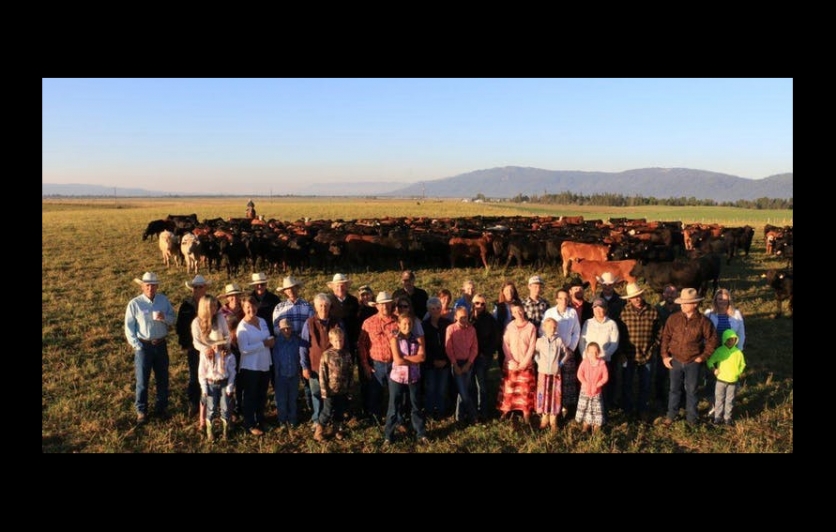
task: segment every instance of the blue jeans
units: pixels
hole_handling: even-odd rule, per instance
[[[471,389],[471,398],[476,407],[479,416],[483,418],[487,418],[490,405],[487,398],[487,375],[491,361],[491,359],[483,355],[478,355],[475,360],[471,371],[472,375]]]
[[[276,374],[274,378],[275,402],[277,411],[277,419],[278,423],[289,423],[295,426],[298,424],[297,401],[300,377],[298,373],[290,377],[284,377],[278,374],[278,370],[274,365],[274,371]]]
[[[622,369],[622,407],[626,414],[632,413],[633,407],[633,379],[634,373],[638,373],[639,388],[638,399],[636,409],[639,414],[643,413],[648,409],[650,390],[651,373],[653,361],[639,365],[633,360],[628,360],[627,367]]]
[[[392,362],[386,363],[372,360],[372,364],[373,372],[368,382],[368,401],[367,410],[371,416],[375,416],[378,420],[383,419],[384,413],[384,404],[383,400],[384,390],[388,390],[388,377],[392,367]]]
[[[389,391],[389,401],[384,432],[386,440],[392,441],[394,433],[396,427],[402,423],[400,419],[403,411],[403,406],[408,397],[412,425],[419,439],[426,436],[424,413],[421,405],[420,392],[421,384],[420,380],[412,384],[403,384],[395,382],[390,379],[388,383]]]
[[[669,370],[665,367],[661,356],[656,355],[653,370],[655,374],[654,377],[655,401],[657,409],[661,409],[661,405],[665,405],[667,401],[669,388]]]
[[[472,369],[457,375],[451,367],[451,373],[452,373],[457,392],[455,417],[456,421],[475,421],[477,414],[476,408],[472,400],[470,390]],[[460,368],[466,361],[463,361],[459,365]]]
[[[714,405],[715,411],[713,415],[715,421],[723,420],[727,422],[732,420],[732,413],[736,391],[737,383],[726,383],[715,378],[715,394]]]
[[[702,364],[694,362],[684,364],[673,358],[671,358],[672,366],[670,370],[670,385],[668,403],[667,419],[675,420],[679,410],[683,388],[684,385],[686,404],[686,420],[690,423],[696,423],[698,420],[698,410],[697,412],[698,400],[697,389],[699,377],[699,371]]]
[[[324,428],[331,422],[338,429],[341,425],[348,407],[348,399],[347,394],[336,394],[338,395],[329,396],[322,400],[323,405],[317,422]]]
[[[153,370],[156,386],[155,412],[160,413],[167,411],[169,396],[169,358],[165,341],[155,346],[143,344],[142,348],[135,351],[135,374],[136,378],[135,407],[137,413],[148,414],[148,389],[151,372]]]
[[[265,418],[265,408],[268,388],[270,379],[270,375],[269,371],[262,371],[243,369],[240,372],[243,386],[242,401],[243,425],[247,429],[263,425]]]
[[[425,391],[425,411],[427,415],[431,415],[437,419],[445,416],[447,412],[447,404],[448,386],[450,378],[450,371],[449,367],[438,368],[433,367],[429,368],[422,368],[422,372],[421,379],[424,383]]]
[[[230,414],[229,411],[229,404],[230,400],[224,390],[228,381],[224,380],[217,384],[208,384],[208,393],[206,397],[206,421],[210,423],[219,409],[219,416],[225,421],[229,421]]]
[[[319,418],[322,411],[323,401],[321,394],[321,389],[318,377],[318,373],[311,370],[310,373],[310,379],[307,380],[310,388],[311,395],[312,415],[310,421],[314,423],[319,423]]]

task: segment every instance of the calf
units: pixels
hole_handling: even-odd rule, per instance
[[[630,283],[636,282],[636,278],[631,273],[637,264],[637,260],[604,261],[579,259],[571,263],[571,271],[580,275],[582,280],[589,283],[592,293],[596,293],[598,278],[605,272],[609,272],[619,279]]]
[[[492,244],[493,236],[489,233],[484,233],[482,237],[478,238],[466,238],[454,237],[449,240],[451,264],[451,268],[455,268],[457,258],[480,258],[485,270],[489,270],[488,257],[492,250]]]
[[[189,274],[193,271],[197,275],[200,258],[199,250],[200,246],[200,243],[193,233],[186,233],[181,237],[180,250],[184,258],[186,266],[186,270]]]
[[[168,268],[170,266],[171,258],[174,257],[176,266],[180,266],[180,251],[178,250],[176,237],[174,233],[165,229],[159,235],[159,247],[161,251],[164,265]]]
[[[568,275],[571,261],[578,259],[607,261],[610,248],[609,245],[585,243],[567,240],[562,242],[560,250],[563,263],[563,275],[565,279]]]
[[[775,292],[777,312],[773,317],[777,318],[783,315],[782,311],[783,301],[787,300],[790,313],[793,313],[793,274],[791,269],[778,270],[770,269],[760,277],[766,279],[767,285],[771,287]]]

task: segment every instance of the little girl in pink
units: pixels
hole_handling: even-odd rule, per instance
[[[608,373],[605,360],[599,358],[601,351],[600,346],[595,342],[590,342],[586,347],[582,361],[578,369],[578,378],[581,385],[580,394],[575,421],[582,424],[582,433],[590,429],[597,432],[605,422],[602,393],[602,388],[608,381]]]

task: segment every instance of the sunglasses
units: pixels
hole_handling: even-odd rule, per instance
[[[473,305],[476,306],[483,306],[486,304],[483,302],[473,302]]]

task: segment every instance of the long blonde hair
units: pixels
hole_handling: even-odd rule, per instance
[[[728,289],[722,288],[718,288],[713,297],[712,303],[713,307],[712,309],[716,314],[718,309],[717,304],[717,300],[719,295],[725,295],[728,299],[729,303],[727,309],[727,315],[732,316],[735,312],[735,308],[733,303],[733,299],[731,293]]]
[[[217,326],[218,314],[217,310],[219,307],[217,299],[213,296],[209,295],[204,295],[198,303],[197,315],[198,323],[203,341],[208,341],[209,336],[213,328]],[[216,305],[215,309],[212,305]]]

